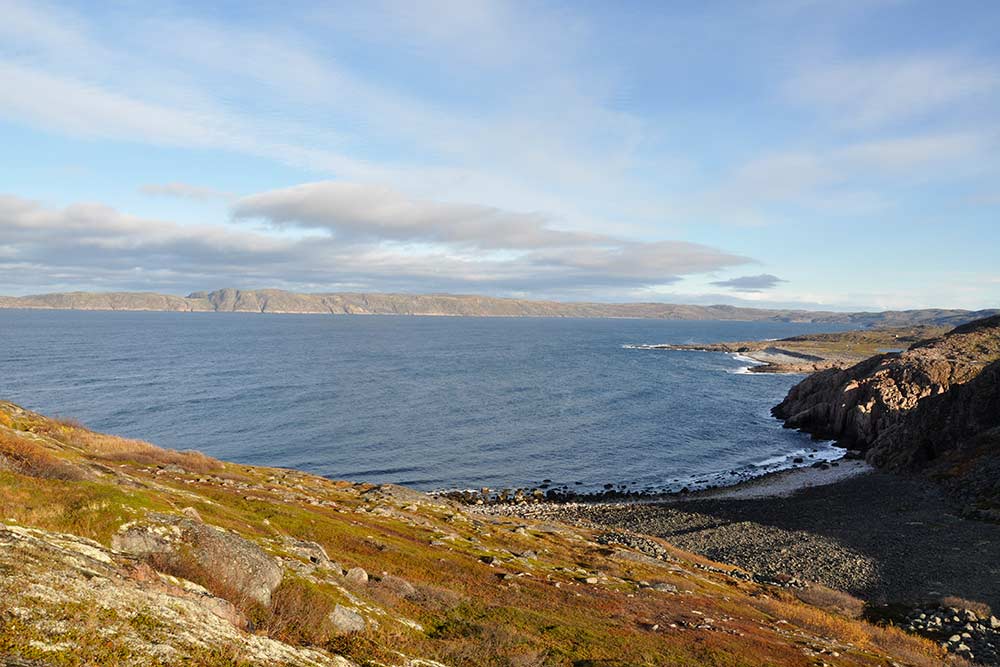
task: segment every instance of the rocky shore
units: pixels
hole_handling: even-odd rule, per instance
[[[860,612],[885,617],[895,625],[906,625],[908,616],[941,606],[941,599],[955,597],[972,606],[1000,608],[1000,525],[965,518],[954,500],[922,478],[879,472],[860,462],[844,462],[836,468],[787,471],[731,488],[696,493],[660,502],[543,503],[518,505],[483,505],[477,511],[493,514],[521,516],[658,536],[675,545],[720,562],[733,563],[762,580],[817,584],[856,596]],[[969,638],[950,643],[933,627],[928,633],[914,627],[914,631],[947,645],[947,649],[992,665],[995,658],[986,637],[971,644]]]

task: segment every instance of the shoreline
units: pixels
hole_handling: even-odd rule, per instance
[[[850,456],[850,452],[835,444],[817,442],[816,445],[827,444],[828,450],[812,447],[809,451],[797,450],[783,455],[785,462],[769,464],[751,464],[738,469],[722,470],[691,476],[686,481],[676,482],[681,487],[675,490],[633,489],[623,484],[603,484],[603,490],[590,490],[576,491],[567,484],[556,484],[547,479],[537,486],[496,489],[489,487],[479,489],[457,488],[425,491],[428,495],[447,499],[467,505],[484,506],[513,506],[549,504],[558,505],[616,503],[654,503],[717,496],[751,488],[769,487],[781,480],[784,485],[816,485],[839,479],[849,470],[856,474],[855,464],[868,465]],[[754,469],[785,465],[758,473]]]

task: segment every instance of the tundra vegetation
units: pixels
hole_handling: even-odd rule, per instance
[[[861,602],[822,588],[799,590],[756,582],[750,575],[647,538],[628,540],[577,526],[484,514],[400,487],[334,481],[297,471],[229,464],[195,452],[168,451],[143,442],[95,433],[74,422],[50,419],[8,403],[0,403],[0,657],[40,665],[443,665],[481,667],[686,665],[693,666],[919,665],[966,664],[930,641],[860,619]]]

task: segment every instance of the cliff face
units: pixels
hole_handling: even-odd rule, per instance
[[[662,303],[612,303],[562,302],[447,294],[327,293],[306,294],[274,289],[246,290],[227,288],[208,292],[196,292],[185,297],[148,293],[127,292],[115,293],[89,293],[79,292],[18,297],[0,297],[0,308],[101,310],[143,310],[331,314],[379,314],[497,317],[647,318],[652,319],[814,322],[845,324],[861,327],[879,327],[924,325],[953,326],[1000,311],[973,311],[932,309],[897,311],[841,313],[837,312],[746,308],[724,305],[705,306]]]
[[[800,429],[822,439],[834,439],[849,448],[866,450],[869,463],[892,470],[939,469],[949,461],[958,476],[966,476],[968,466],[957,465],[971,456],[993,458],[1000,453],[990,432],[1000,426],[1000,315],[960,326],[942,337],[920,342],[901,354],[878,355],[844,370],[831,369],[812,375],[793,387],[785,399],[771,411],[789,427]]]

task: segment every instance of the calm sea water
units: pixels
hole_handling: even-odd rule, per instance
[[[770,323],[621,320],[467,318],[39,311],[0,311],[0,396],[49,415],[73,416],[96,430],[145,439],[169,448],[200,450],[217,457],[246,463],[300,468],[334,478],[402,483],[425,489],[531,486],[547,478],[575,489],[596,489],[607,483],[657,489],[676,488],[692,482],[732,479],[730,471],[759,472],[788,465],[793,456],[829,457],[834,449],[782,428],[768,413],[798,377],[738,373],[746,363],[725,354],[627,349],[627,344],[699,342],[782,337],[832,327]]]

